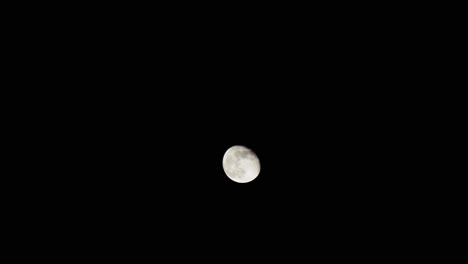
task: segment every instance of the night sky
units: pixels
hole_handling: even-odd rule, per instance
[[[448,136],[453,119],[442,111],[456,111],[454,104],[443,108],[443,97],[437,88],[440,80],[430,78],[428,52],[421,43],[423,30],[391,23],[370,23],[376,19],[335,16],[295,17],[295,21],[252,20],[248,23],[203,21],[199,23],[135,15],[134,20],[97,12],[86,19],[61,23],[63,18],[44,18],[44,24],[27,22],[19,26],[27,30],[26,39],[19,42],[23,70],[15,85],[21,88],[12,98],[10,109],[14,147],[8,160],[14,169],[5,178],[6,216],[11,235],[2,255],[12,257],[117,258],[150,259],[269,258],[304,259],[444,257],[462,255],[466,244],[458,241],[463,233],[461,201],[467,197],[462,190],[461,176],[455,166],[461,160],[446,148],[454,144]],[[245,185],[233,182],[223,173],[222,156],[232,145],[244,145],[255,151],[261,162],[260,176]]]

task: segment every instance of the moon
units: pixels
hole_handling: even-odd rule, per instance
[[[256,154],[250,149],[244,146],[237,145],[229,148],[225,153],[223,159],[223,167],[224,171],[229,178],[234,181],[238,183],[246,183],[250,182],[255,179],[259,175],[260,171],[260,163],[258,158]]]

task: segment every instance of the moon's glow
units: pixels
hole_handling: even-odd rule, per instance
[[[251,181],[255,179],[258,175],[260,171],[260,163],[258,158],[256,154],[251,150],[243,146],[233,146],[226,151],[223,158],[223,167],[226,174],[230,179],[236,182],[241,183],[246,183]]]

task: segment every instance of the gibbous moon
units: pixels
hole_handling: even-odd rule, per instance
[[[226,151],[223,158],[223,167],[224,171],[229,178],[234,181],[240,183],[245,183],[249,182],[253,180],[259,175],[260,171],[260,163],[258,158],[256,154],[251,150],[243,146],[233,146]]]

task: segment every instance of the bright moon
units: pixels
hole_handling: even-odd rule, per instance
[[[223,158],[223,168],[227,176],[232,180],[239,183],[245,183],[249,182],[253,180],[259,175],[260,169],[260,163],[258,158],[256,154],[251,150],[243,146],[233,146],[226,151]]]

